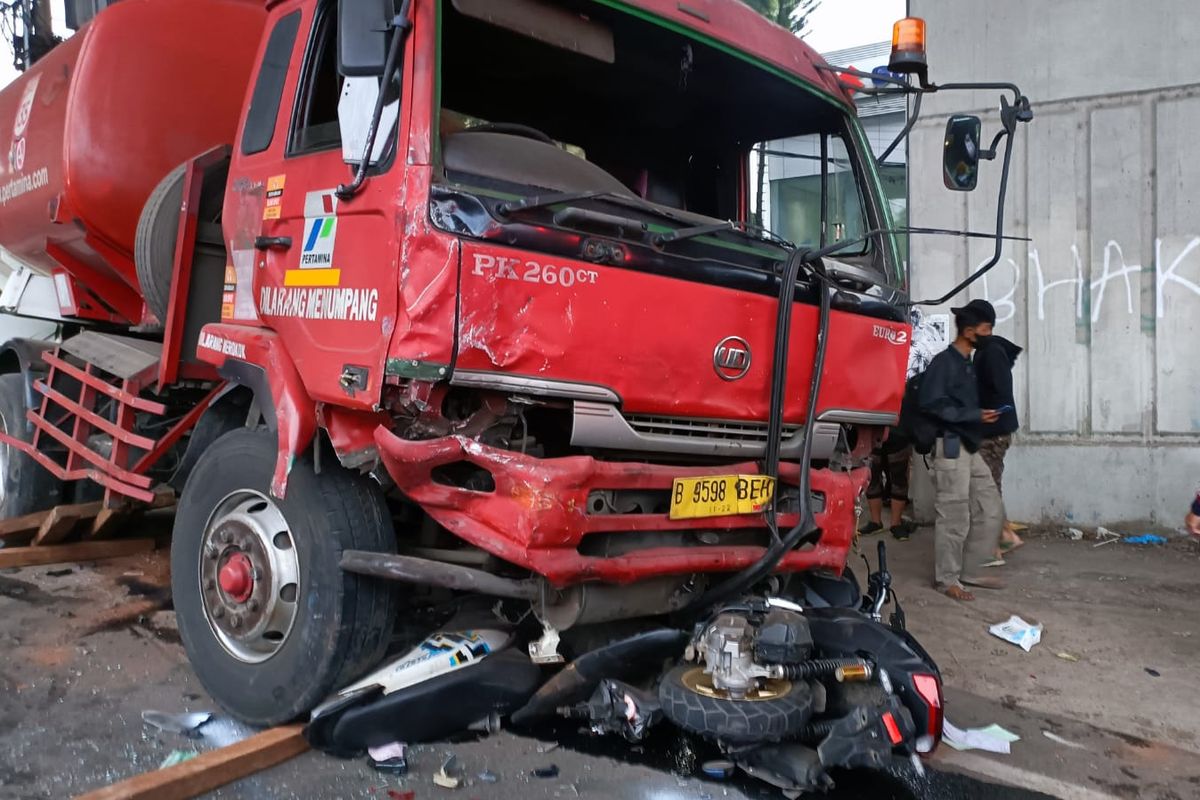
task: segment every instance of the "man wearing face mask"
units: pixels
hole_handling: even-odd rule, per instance
[[[918,393],[919,410],[939,428],[933,455],[935,494],[935,580],[938,590],[957,601],[975,600],[965,585],[996,589],[1004,588],[1000,579],[979,574],[983,564],[991,561],[1003,524],[1003,506],[989,467],[979,453],[984,425],[995,422],[1001,415],[994,409],[981,409],[972,353],[991,333],[995,318],[994,308],[986,301],[975,299],[962,308],[953,308],[957,335],[953,343],[933,359],[924,374]]]

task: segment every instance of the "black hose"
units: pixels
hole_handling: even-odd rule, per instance
[[[827,348],[831,305],[830,290],[825,277],[819,270],[812,270],[813,278],[819,289],[819,313],[815,354],[811,379],[800,464],[799,492],[800,522],[783,536],[779,538],[775,508],[775,496],[768,507],[766,516],[773,540],[758,561],[705,592],[688,606],[688,611],[701,611],[741,593],[747,588],[768,575],[789,551],[818,531],[811,505],[811,457],[819,392]],[[782,433],[790,325],[796,282],[800,268],[812,257],[809,251],[797,250],[792,252],[783,270],[778,309],[765,470],[766,474],[778,479],[779,439]]]

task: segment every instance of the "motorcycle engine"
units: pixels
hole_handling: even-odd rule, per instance
[[[807,620],[801,614],[791,610],[771,607],[762,612],[735,610],[723,610],[704,628],[697,642],[698,654],[702,656],[714,688],[727,693],[734,699],[743,699],[758,687],[761,680],[772,676],[771,666],[796,663],[807,659],[812,651],[812,639]]]

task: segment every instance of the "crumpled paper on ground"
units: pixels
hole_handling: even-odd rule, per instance
[[[1040,642],[1043,629],[1042,623],[1032,625],[1014,614],[1006,621],[993,625],[989,629],[990,633],[1002,639],[1018,646],[1027,652],[1031,651],[1032,647]]]
[[[984,728],[966,729],[959,729],[946,719],[943,724],[943,741],[948,745],[960,751],[975,749],[994,753],[1007,754],[1011,753],[1011,743],[1020,740],[1020,736],[994,723]]]

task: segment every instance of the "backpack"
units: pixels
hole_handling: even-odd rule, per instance
[[[937,423],[920,410],[919,393],[924,373],[918,373],[907,380],[904,391],[899,419],[897,427],[910,441],[915,452],[924,455],[929,454],[934,448],[939,431]]]

